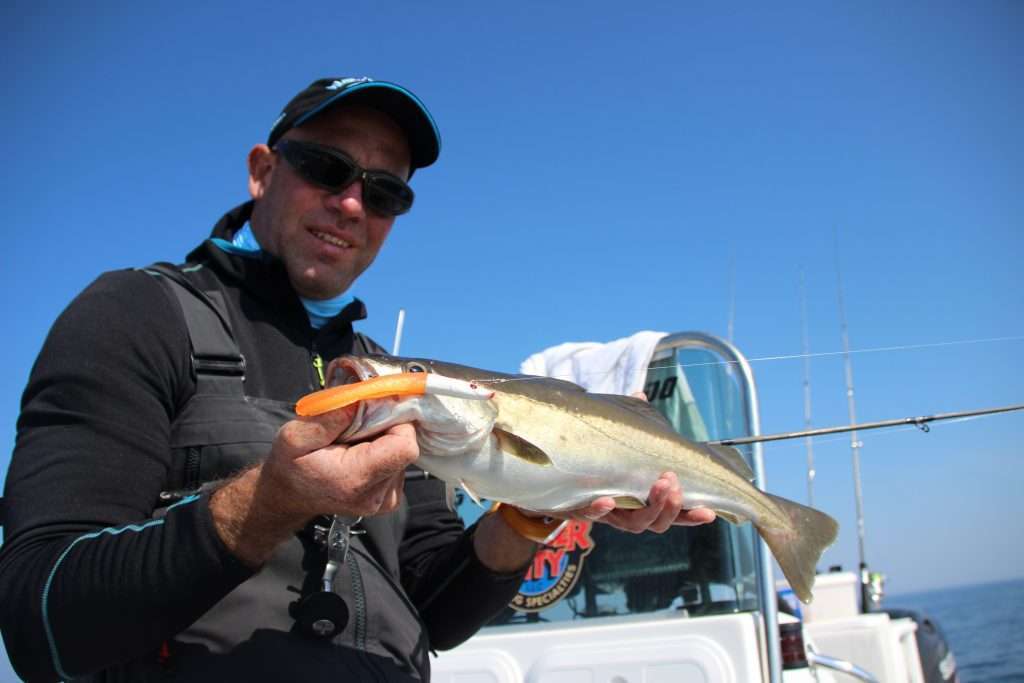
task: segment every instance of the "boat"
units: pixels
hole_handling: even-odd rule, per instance
[[[800,605],[784,580],[776,580],[775,562],[749,523],[738,526],[719,521],[700,527],[674,527],[663,535],[622,533],[604,525],[573,521],[538,551],[510,605],[474,637],[453,650],[439,653],[432,667],[436,683],[570,683],[578,681],[636,682],[779,683],[863,681],[922,683],[957,682],[956,662],[935,624],[924,615],[882,608],[882,575],[828,570],[818,575],[813,604]],[[760,435],[757,392],[750,364],[736,347],[722,339],[699,331],[668,335],[658,343],[647,371],[645,394],[683,436],[698,441],[716,441]],[[760,442],[739,446],[762,489],[766,484]],[[480,516],[484,510],[465,496],[457,507],[467,525]]]

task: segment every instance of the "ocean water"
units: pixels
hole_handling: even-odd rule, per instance
[[[913,609],[923,611],[938,623],[953,651],[962,683],[1024,683],[1024,579],[1005,582],[941,589],[918,593],[886,596],[884,607]]]

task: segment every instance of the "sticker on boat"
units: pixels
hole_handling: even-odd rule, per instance
[[[585,557],[596,547],[590,533],[592,522],[571,520],[551,542],[543,546],[535,555],[532,563],[528,568],[518,593],[510,603],[510,607],[520,612],[536,613],[548,609],[570,594],[580,577]]]

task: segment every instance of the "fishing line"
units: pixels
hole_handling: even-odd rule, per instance
[[[1024,341],[1024,335],[1013,336],[899,345],[849,350],[849,354],[862,354],[911,350],[1012,341]],[[746,359],[749,363],[769,361],[802,359],[809,358],[841,356],[845,351],[834,351],[754,357]],[[655,361],[648,366],[649,371],[679,367],[678,368],[704,367],[726,365],[737,365],[739,361],[722,360],[690,363],[663,362]],[[482,382],[499,383],[518,381],[532,381],[549,378],[573,381],[573,375],[562,374],[547,376],[526,376],[479,378],[474,381]],[[593,370],[578,373],[574,376],[595,376],[612,374],[612,370],[604,371]]]
[[[1005,337],[987,338],[891,346],[850,350],[849,354],[858,354],[921,349],[1009,341],[1024,341],[1024,336]],[[750,363],[763,361],[784,360],[834,356],[843,355],[844,351],[836,351],[755,357],[747,359]],[[661,365],[651,364],[650,369],[668,368],[677,366],[682,368],[721,365],[734,365],[738,361],[713,361],[709,362]]]

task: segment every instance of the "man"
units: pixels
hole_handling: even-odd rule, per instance
[[[440,149],[436,125],[419,99],[398,85],[367,79],[321,79],[296,95],[248,160],[251,201],[229,212],[182,266],[107,273],[85,290],[56,321],[29,379],[5,493],[9,512],[0,563],[0,624],[15,669],[28,680],[428,680],[430,649],[453,648],[509,602],[547,524],[525,511],[490,514],[466,531],[449,508],[442,482],[406,472],[419,455],[411,424],[398,425],[371,441],[347,447],[334,443],[352,417],[346,410],[310,419],[292,420],[294,400],[320,386],[323,358],[381,349],[352,329],[366,310],[345,292],[376,257],[398,215],[410,209],[414,195],[406,183],[414,170],[434,163]],[[653,485],[648,508],[625,513],[604,498],[575,513],[635,532],[709,521],[714,513],[684,510],[676,478],[668,474]],[[325,539],[347,540],[348,551],[327,551]]]

